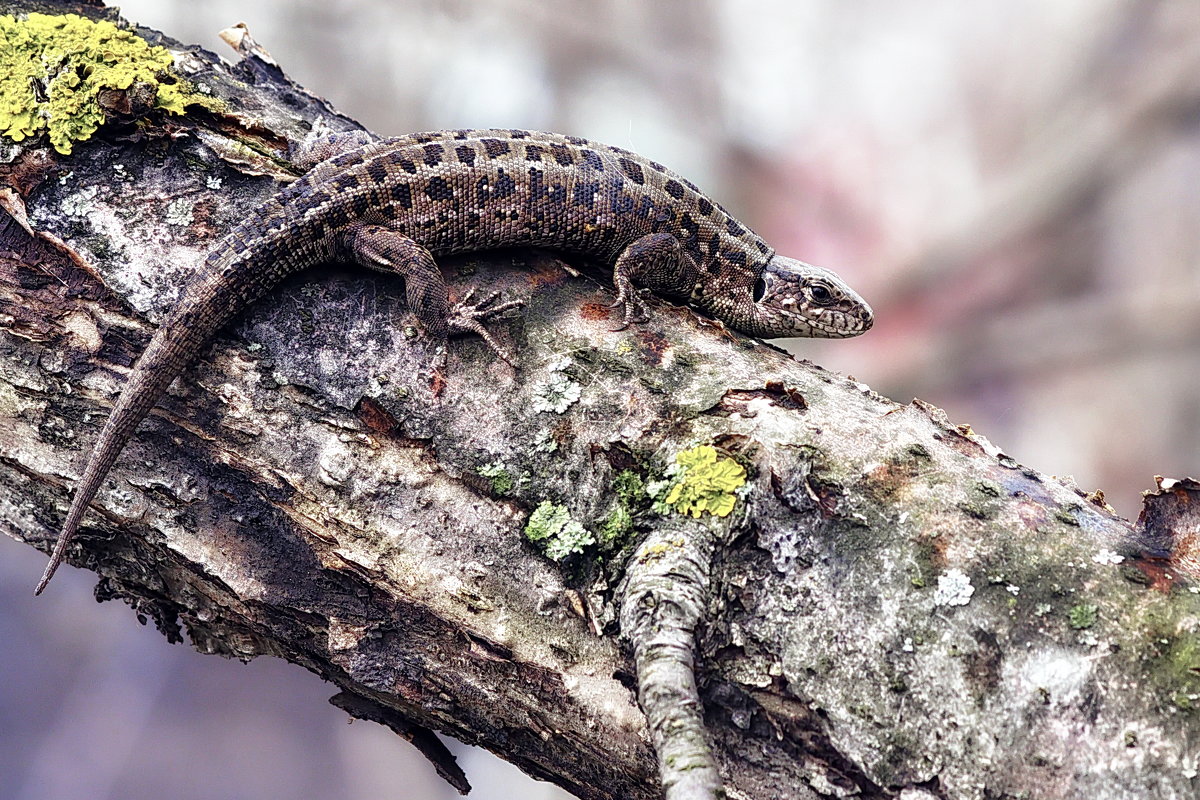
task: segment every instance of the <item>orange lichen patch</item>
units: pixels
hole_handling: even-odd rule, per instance
[[[430,379],[430,389],[434,397],[440,397],[445,389],[448,382],[446,377],[441,369],[435,369]]]
[[[1200,531],[1191,530],[1178,537],[1172,556],[1172,563],[1176,570],[1192,579],[1200,579]]]
[[[542,286],[555,286],[560,284],[570,277],[581,274],[564,261],[546,252],[528,251],[525,257],[521,259],[524,263],[524,267],[521,271],[526,278],[527,283],[533,287]]]
[[[368,429],[376,433],[389,434],[396,430],[399,426],[398,421],[376,401],[368,397],[363,397],[358,404],[358,415]]]
[[[815,478],[812,474],[805,474],[803,478],[802,488],[804,492],[825,518],[832,518],[838,516],[838,507],[844,495],[842,488],[835,484]],[[783,504],[794,511],[804,511],[803,507],[797,504],[795,500],[789,498],[789,493],[784,484],[784,478],[772,470],[770,475],[772,491],[780,499]]]
[[[867,476],[885,486],[898,487],[907,483],[929,469],[930,465],[927,460],[916,458],[894,458],[873,468]]]
[[[1139,583],[1143,583],[1156,590],[1168,593],[1176,581],[1176,576],[1167,558],[1145,553],[1136,555],[1130,559],[1128,563],[1145,577],[1138,580]]]
[[[913,541],[927,549],[927,557],[931,565],[936,569],[944,569],[949,562],[947,552],[951,549],[956,531],[955,526],[935,517],[933,523],[923,528],[918,534],[913,537]]]
[[[655,331],[639,328],[636,332],[636,337],[643,347],[643,352],[648,363],[655,365],[661,365],[671,346],[670,340],[662,334]]]
[[[598,302],[586,302],[580,308],[580,316],[587,320],[593,321],[609,319],[612,314],[612,310],[610,310],[606,304]]]
[[[776,397],[776,405],[786,409],[807,410],[808,404],[800,390],[794,387],[789,387],[778,381],[769,381],[765,384],[764,391]]]

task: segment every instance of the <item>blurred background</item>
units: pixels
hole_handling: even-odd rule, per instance
[[[565,131],[633,149],[690,177],[784,253],[836,269],[874,304],[878,324],[860,340],[794,343],[794,351],[905,403],[915,395],[944,408],[954,422],[968,423],[1022,463],[1103,491],[1121,515],[1137,517],[1140,490],[1153,487],[1152,477],[1200,474],[1200,3],[1195,0],[918,0],[557,0],[261,0],[257,3],[135,0],[121,4],[125,17],[233,57],[215,33],[240,20],[295,79],[383,135],[438,128],[508,126]],[[262,658],[248,666],[200,655],[138,625],[126,606],[92,603],[90,574],[65,568],[48,594],[35,603],[29,595],[45,557],[6,539],[0,543],[0,799],[323,797],[439,800],[455,796],[398,737],[324,704],[335,689],[297,667]],[[564,797],[476,750],[458,747],[478,799]]]

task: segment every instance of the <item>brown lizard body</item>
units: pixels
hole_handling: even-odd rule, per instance
[[[131,434],[173,380],[197,356],[219,328],[291,273],[328,260],[347,260],[404,277],[407,305],[432,337],[471,331],[482,336],[503,359],[510,360],[482,326],[481,320],[518,303],[452,303],[433,256],[512,246],[537,246],[586,255],[613,265],[617,302],[626,323],[645,316],[637,288],[680,300],[744,333],[761,336],[849,337],[872,326],[871,308],[832,272],[775,254],[767,244],[689,182],[652,161],[622,149],[563,135],[512,130],[430,132],[365,143],[361,137],[326,141],[316,152],[358,145],[318,164],[240,223],[209,254],[177,306],[165,318],[139,360],[97,439],[37,592],[42,591],[61,562],[87,508]]]

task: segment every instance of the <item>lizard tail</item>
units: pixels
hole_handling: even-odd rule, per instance
[[[85,513],[111,467],[132,435],[135,428],[142,421],[173,379],[195,355],[194,346],[191,353],[181,352],[181,342],[166,342],[172,327],[167,319],[139,360],[100,433],[86,466],[80,483],[77,487],[63,527],[59,535],[44,573],[35,590],[35,595],[42,592],[63,560],[68,546],[74,537]]]
[[[219,328],[253,299],[253,294],[234,299],[229,291],[221,291],[213,281],[201,281],[173,311],[166,316],[144,352],[137,362],[101,431],[88,461],[44,573],[35,590],[35,596],[42,592],[63,560],[68,546],[74,537],[85,513],[111,467],[139,424],[154,406],[174,378],[196,359],[200,351]]]

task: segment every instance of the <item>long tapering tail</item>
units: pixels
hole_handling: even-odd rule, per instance
[[[81,482],[77,487],[65,522],[57,540],[44,573],[35,590],[35,595],[41,594],[65,556],[67,546],[75,535],[84,514],[111,467],[138,425],[184,365],[156,355],[155,344],[160,337],[156,335],[147,350],[139,360],[128,382],[103,427],[86,466]]]
[[[35,595],[42,592],[61,563],[86,511],[110,469],[137,427],[157,402],[171,382],[182,370],[193,362],[216,330],[268,288],[270,282],[258,282],[251,287],[213,271],[189,288],[176,308],[165,318],[135,366],[95,444],[44,573],[35,590]]]

